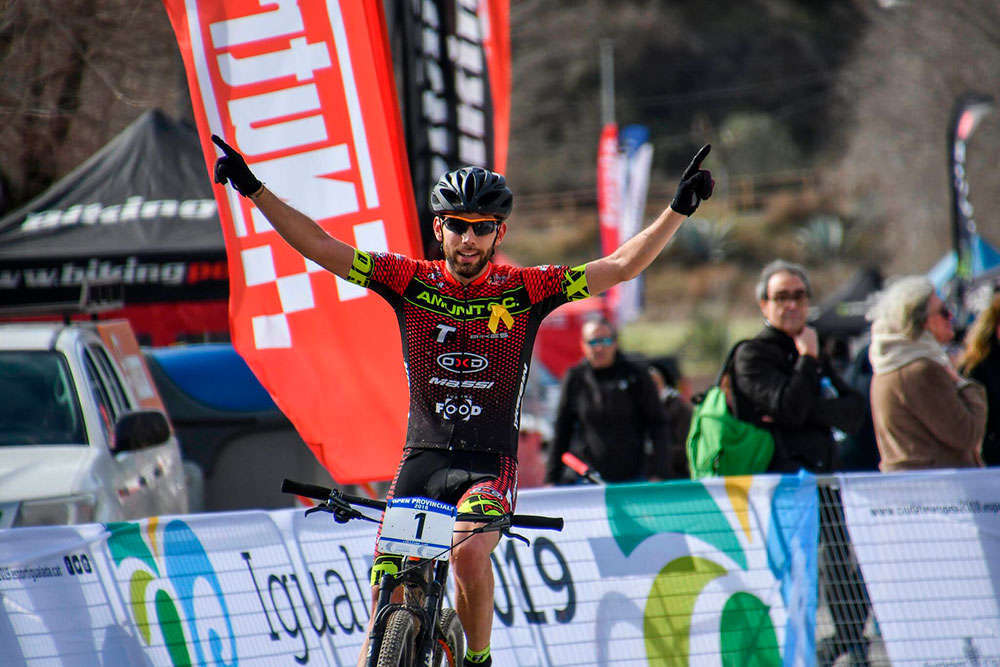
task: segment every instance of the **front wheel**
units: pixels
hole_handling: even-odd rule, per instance
[[[441,613],[435,633],[436,646],[434,653],[434,665],[442,667],[460,667],[463,663],[465,650],[464,639],[464,631],[455,609],[444,608]]]
[[[411,613],[401,608],[391,613],[385,625],[381,647],[376,667],[409,667],[416,661],[415,648],[415,641],[417,633],[417,625],[415,619]]]

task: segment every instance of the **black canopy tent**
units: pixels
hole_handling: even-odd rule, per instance
[[[225,319],[228,284],[226,256],[217,210],[196,130],[191,124],[175,121],[158,110],[151,109],[80,166],[23,207],[0,219],[0,316],[21,315],[79,301],[82,290],[98,284],[122,303],[125,309],[108,314],[128,316],[137,332],[164,345],[180,337],[216,337],[228,330]]]

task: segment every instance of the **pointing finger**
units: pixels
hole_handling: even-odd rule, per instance
[[[711,149],[711,144],[706,144],[699,150],[681,177],[683,181],[691,177],[699,170],[702,163],[709,153]]]
[[[212,140],[227,156],[239,155],[235,150],[219,137],[214,134],[210,136]]]

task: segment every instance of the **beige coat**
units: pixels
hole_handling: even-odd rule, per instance
[[[985,429],[987,406],[985,389],[978,382],[962,380],[958,383],[940,363],[926,358],[919,358],[901,367],[873,377],[871,384],[871,405],[875,431],[881,460],[880,469],[884,472],[901,470],[982,466],[981,447]]]

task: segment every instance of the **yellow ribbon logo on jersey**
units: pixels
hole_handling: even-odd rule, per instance
[[[491,333],[496,333],[499,327],[501,321],[506,325],[508,329],[512,329],[514,324],[513,317],[503,305],[495,303],[491,305],[491,315],[488,323],[488,327]]]

